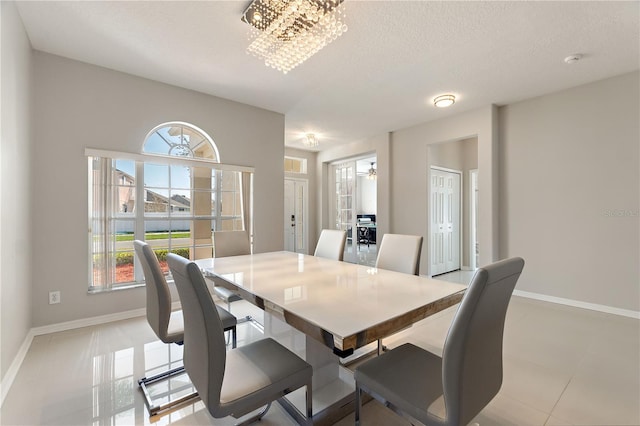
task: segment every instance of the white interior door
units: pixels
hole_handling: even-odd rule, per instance
[[[461,176],[459,172],[447,171],[436,168],[431,168],[431,254],[430,275],[436,275],[460,269],[460,210]]]
[[[284,234],[285,250],[300,253],[307,253],[307,217],[307,207],[308,197],[307,193],[308,183],[307,181],[291,179],[285,179],[284,198],[284,208],[285,212],[284,219]]]

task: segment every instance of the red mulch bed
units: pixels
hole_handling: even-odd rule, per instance
[[[134,281],[134,266],[132,262],[128,264],[118,265],[116,267],[116,282],[119,283],[131,282]],[[160,267],[165,273],[168,272],[168,266],[166,261],[160,261]]]

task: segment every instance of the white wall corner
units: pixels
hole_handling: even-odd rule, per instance
[[[34,335],[32,328],[27,334],[14,359],[2,380],[0,383],[0,407],[1,407],[13,383],[24,360],[31,345]]]
[[[133,310],[117,313],[81,319],[38,327],[31,328],[27,334],[19,350],[1,382],[0,383],[0,407],[4,402],[4,400],[10,389],[19,371],[31,345],[34,337],[47,334],[102,324],[144,316],[146,315],[146,308],[141,308]],[[182,309],[179,301],[172,302],[172,310]]]

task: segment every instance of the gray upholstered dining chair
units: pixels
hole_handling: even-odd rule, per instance
[[[502,353],[504,325],[507,308],[517,281],[524,267],[524,261],[520,258],[512,258],[498,262],[477,270],[460,304],[449,329],[444,346],[442,357],[408,343],[391,350],[361,365],[355,370],[356,390],[356,425],[360,424],[361,392],[364,391],[413,422],[417,421],[426,425],[453,426],[468,424],[495,396],[501,387],[503,375]]]
[[[249,238],[246,231],[214,231],[213,237],[214,241],[215,258],[231,256],[246,255],[251,254],[251,248]],[[217,284],[216,280],[212,279],[214,285],[213,290],[216,295],[222,300],[227,303],[227,308],[231,313],[231,303],[243,299],[237,292]],[[251,321],[250,315],[240,319],[239,322]]]
[[[272,401],[306,385],[306,424],[312,424],[312,367],[306,362],[271,338],[266,338],[226,352],[221,320],[203,276],[196,264],[174,254],[168,254],[168,264],[173,276],[183,305],[185,327],[184,336],[184,364],[187,372],[210,414],[215,418],[231,416],[235,418],[239,418],[266,405],[259,413],[242,423],[243,424],[258,420],[266,413]]]
[[[172,301],[170,291],[163,272],[155,254],[148,244],[136,239],[133,244],[135,252],[139,260],[143,270],[146,286],[146,306],[147,320],[157,337],[163,342],[169,344],[173,343],[182,344],[184,337],[183,311],[172,311]],[[184,367],[179,367],[147,378],[139,379],[138,383],[144,395],[147,406],[151,415],[155,415],[159,412],[197,397],[197,393],[190,394],[163,404],[154,404],[148,390],[147,385],[185,373]],[[232,338],[232,347],[236,346],[237,339],[236,334],[237,319],[224,309],[218,307],[219,314],[225,331],[230,331]]]
[[[378,255],[376,261],[376,268],[389,270],[411,274],[415,275],[419,275],[419,267],[423,238],[422,236],[395,234],[384,234],[378,250]]]
[[[344,257],[344,249],[346,242],[347,232],[343,230],[338,230],[322,229],[314,254],[314,256],[342,261]]]
[[[419,268],[423,237],[421,236],[397,234],[384,234],[379,248],[375,266],[380,269],[384,269],[408,274],[419,275]],[[379,355],[387,349],[379,338],[377,351]]]

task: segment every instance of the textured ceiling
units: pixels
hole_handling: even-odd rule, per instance
[[[285,145],[301,148],[304,133],[316,132],[321,150],[491,104],[503,105],[631,71],[640,68],[640,2],[532,2],[364,1],[346,0],[348,32],[297,68],[285,75],[245,53],[248,42],[248,26],[239,20],[249,1],[122,1],[18,2],[18,8],[34,49],[113,69],[283,113],[286,117]],[[459,99],[450,109],[433,108],[432,98],[441,93],[454,93]],[[584,59],[570,66],[562,59],[574,53],[583,53]]]

